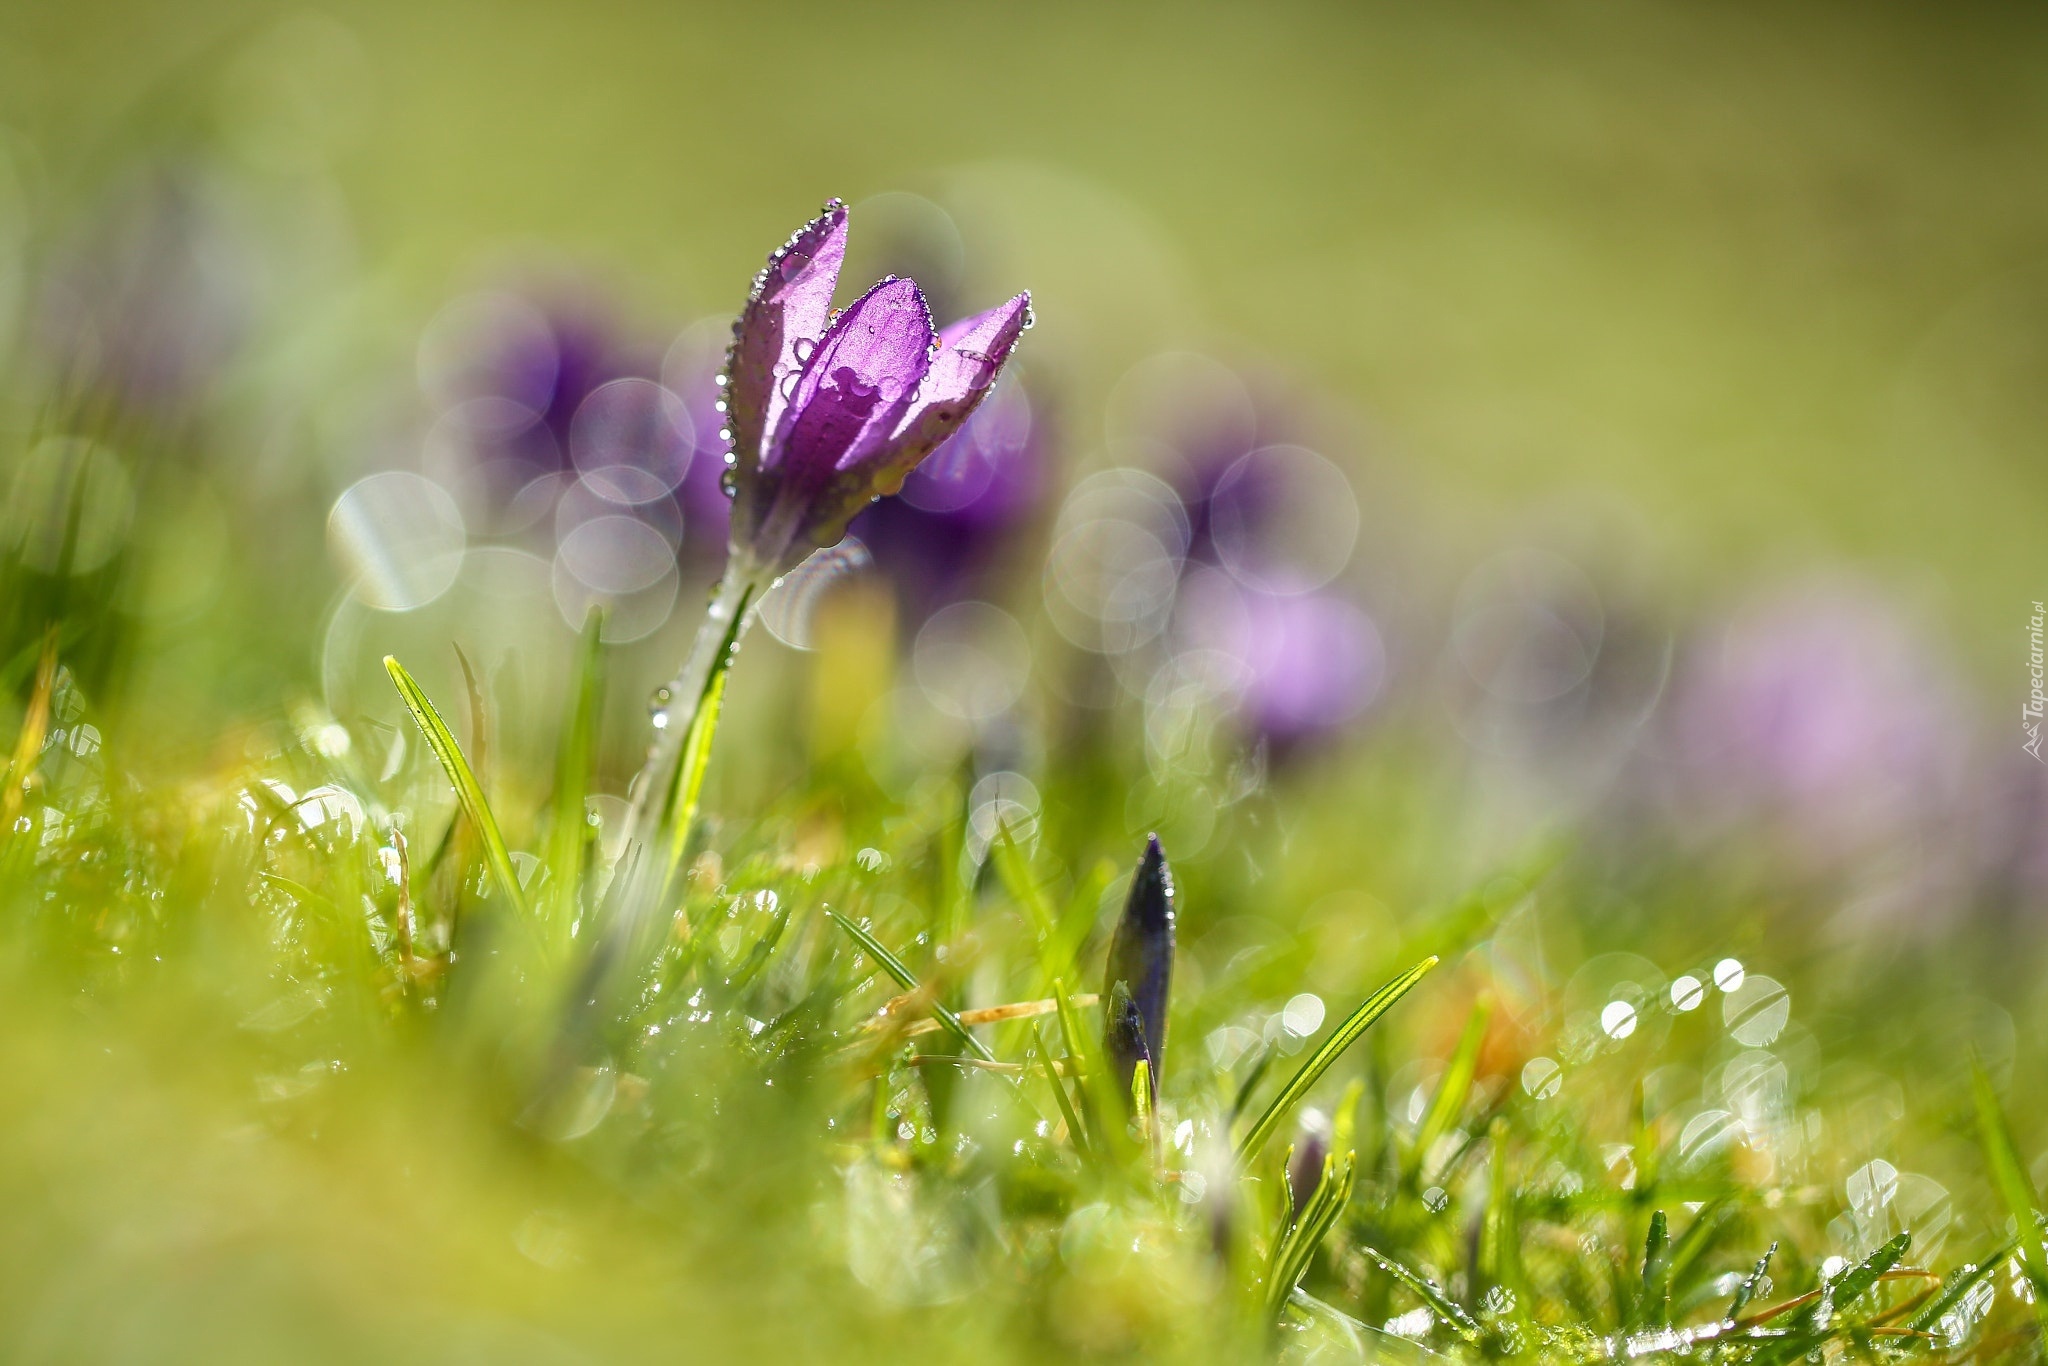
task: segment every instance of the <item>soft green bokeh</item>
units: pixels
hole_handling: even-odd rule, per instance
[[[1144,349],[1168,341],[1263,352],[1345,398],[1380,432],[1387,458],[1481,536],[1558,490],[1613,489],[1633,504],[1687,593],[1717,599],[1748,577],[1846,557],[1920,594],[1996,687],[2010,688],[2012,642],[2046,573],[2035,548],[2048,517],[2048,178],[2048,24],[2020,6],[962,6],[368,4],[328,9],[360,47],[309,60],[360,119],[333,163],[367,267],[417,309],[475,273],[480,256],[535,244],[607,267],[653,308],[723,311],[762,249],[823,195],[978,185],[1008,223],[1001,271],[1038,289],[1045,332],[1088,395]],[[27,137],[53,190],[75,190],[109,152],[219,106],[214,73],[282,11],[220,2],[172,6],[93,3],[18,7],[0,18],[0,116]]]

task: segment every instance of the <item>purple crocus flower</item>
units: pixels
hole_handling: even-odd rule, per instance
[[[1176,922],[1173,879],[1157,834],[1149,837],[1111,943],[1105,974],[1104,997],[1110,1004],[1106,1012],[1104,1050],[1122,1095],[1129,1096],[1137,1061],[1148,1060],[1155,1097],[1166,1043],[1167,1015],[1175,953]]]
[[[1030,318],[1028,293],[935,332],[923,293],[913,279],[886,277],[837,315],[830,306],[846,248],[847,214],[835,199],[770,258],[737,322],[726,373],[725,400],[734,503],[731,546],[755,565],[772,566],[839,540],[852,516],[877,497],[898,491],[911,470],[956,431],[986,395]]]

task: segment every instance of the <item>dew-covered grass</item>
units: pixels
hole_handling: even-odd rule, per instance
[[[53,649],[30,684],[4,850],[8,1349],[27,1357],[628,1359],[779,1351],[834,1358],[1482,1359],[2022,1359],[2033,1350],[2034,1195],[2001,1113],[2013,1052],[1983,1060],[1965,1026],[1914,1050],[1852,1010],[1918,1010],[1798,981],[1797,937],[1763,931],[1680,958],[1586,952],[1575,923],[1612,874],[1583,846],[1547,838],[1458,883],[1403,856],[1408,803],[1344,773],[1246,797],[1217,815],[1226,843],[1173,869],[1179,943],[1167,1047],[1118,1093],[1103,968],[1140,852],[1121,837],[1123,797],[1078,757],[1048,760],[1041,803],[1020,819],[966,804],[971,774],[936,771],[893,793],[823,764],[754,811],[708,810],[673,907],[612,984],[592,969],[614,849],[583,815],[597,688],[573,688],[549,771],[517,774],[460,757],[489,751],[489,701],[409,697],[432,727],[465,712],[472,739],[305,715],[249,730],[233,753],[139,779]]]

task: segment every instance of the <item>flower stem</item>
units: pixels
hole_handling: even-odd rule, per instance
[[[643,862],[662,845],[667,826],[677,813],[672,803],[686,739],[693,730],[715,669],[730,666],[730,654],[753,619],[770,577],[757,566],[735,558],[720,581],[683,665],[663,690],[666,696],[657,713],[655,736],[646,761],[633,786],[626,829],[627,847],[640,850]]]

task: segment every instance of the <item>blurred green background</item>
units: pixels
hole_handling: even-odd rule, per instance
[[[1057,353],[1082,408],[1134,358],[1159,344],[1226,344],[1272,357],[1355,404],[1404,478],[1478,535],[1559,490],[1616,490],[1650,529],[1672,583],[1697,599],[1820,558],[1850,558],[1905,586],[1953,635],[2006,708],[2029,600],[2048,589],[2039,548],[2048,495],[2048,16],[2038,6],[1782,5],[767,5],[334,4],[308,39],[267,5],[87,3],[10,5],[0,16],[0,108],[32,191],[62,204],[137,142],[283,109],[318,150],[278,174],[331,176],[373,294],[341,306],[410,321],[476,273],[478,261],[537,243],[615,273],[654,309],[727,311],[762,251],[826,193],[977,188],[998,275],[1038,291],[1041,351]]]

